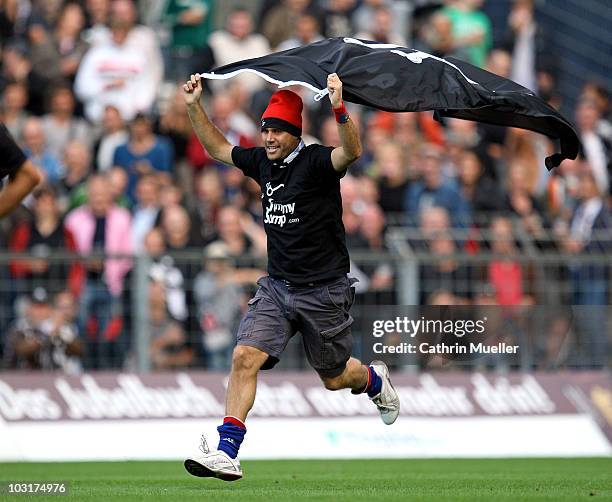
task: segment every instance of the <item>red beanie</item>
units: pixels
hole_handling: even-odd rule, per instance
[[[261,126],[262,130],[266,128],[275,128],[289,133],[296,137],[300,137],[302,133],[302,115],[303,104],[301,98],[294,92],[287,90],[281,90],[274,93],[271,98],[268,106],[262,116]]]

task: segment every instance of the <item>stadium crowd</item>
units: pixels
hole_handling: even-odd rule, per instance
[[[562,106],[544,30],[538,25],[532,0],[515,0],[507,20],[507,38],[494,46],[491,23],[476,0],[421,1],[422,8],[408,16],[404,3],[385,0],[264,0],[256,12],[251,8],[233,8],[220,27],[216,25],[214,0],[82,0],[3,0],[0,6],[0,117],[46,179],[18,212],[1,222],[0,250],[24,254],[12,256],[0,271],[0,359],[4,368],[59,368],[69,371],[134,365],[130,287],[134,278],[132,255],[148,254],[150,355],[154,369],[196,366],[227,368],[237,323],[246,304],[246,292],[264,272],[266,246],[259,187],[238,170],[216,163],[203,149],[191,129],[179,84],[191,73],[340,35],[411,46],[439,56],[453,55],[525,85],[555,107]],[[543,159],[552,149],[548,139],[535,133],[451,119],[438,123],[429,112],[392,114],[349,104],[349,112],[360,128],[365,152],[342,181],[344,221],[349,249],[389,257],[388,228],[405,229],[407,245],[425,258],[419,270],[420,304],[530,305],[552,301],[555,305],[607,305],[610,301],[609,264],[567,258],[604,255],[611,250],[612,111],[608,91],[594,80],[583,86],[572,119],[584,148],[581,156],[548,173]],[[257,123],[275,87],[256,76],[247,74],[225,81],[208,81],[204,99],[213,121],[234,145],[251,146],[261,144]],[[397,279],[392,259],[353,263],[362,303],[397,302]],[[327,100],[312,101],[310,91],[296,87],[304,101],[304,141],[338,145],[337,129]],[[538,251],[562,254],[567,265],[538,275],[524,258],[526,238]],[[600,357],[592,364],[601,364],[607,349],[605,319],[591,319],[589,347]],[[568,358],[547,353],[556,342],[554,333],[540,344],[544,368],[564,365]],[[476,264],[459,259],[485,252],[494,258]],[[87,260],[59,259],[62,251],[84,254]],[[192,250],[200,254],[198,259],[181,259],[177,253]],[[570,286],[565,290],[546,286],[564,281]]]

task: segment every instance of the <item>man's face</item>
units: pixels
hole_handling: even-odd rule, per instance
[[[74,107],[74,100],[72,95],[70,91],[66,89],[61,90],[56,92],[52,100],[52,107],[53,111],[57,113],[69,115],[73,113]]]
[[[138,118],[131,123],[130,127],[130,131],[133,138],[137,140],[141,140],[147,137],[151,132],[151,125],[147,119]]]
[[[157,199],[158,201],[157,187],[156,183],[152,179],[142,178],[138,183],[136,189],[136,197],[140,205],[144,207],[148,207],[156,205]]]
[[[51,313],[50,304],[46,302],[32,302],[28,310],[28,315],[29,321],[33,323],[37,327],[44,321],[49,318]]]
[[[39,122],[30,122],[25,125],[22,133],[24,142],[29,149],[36,153],[41,152],[45,146],[46,140],[42,126]]]
[[[251,33],[252,29],[252,23],[250,15],[246,12],[239,11],[232,14],[228,21],[228,31],[234,36],[240,39],[247,37]]]
[[[94,213],[97,215],[105,215],[112,203],[111,187],[107,180],[97,178],[90,181],[88,188],[89,205]]]
[[[57,201],[54,196],[49,193],[44,193],[38,197],[35,201],[34,207],[34,211],[37,216],[46,216],[50,214],[57,214]]]
[[[436,189],[440,186],[442,181],[441,172],[441,168],[440,163],[438,159],[432,156],[427,156],[423,161],[423,178],[426,186],[431,189]]]
[[[264,145],[268,159],[273,161],[283,159],[289,155],[298,145],[299,139],[287,132],[272,128],[266,128],[261,131],[262,141]]]

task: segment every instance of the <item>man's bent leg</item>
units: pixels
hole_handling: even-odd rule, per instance
[[[387,365],[381,361],[374,361],[368,366],[363,365],[359,360],[351,357],[340,375],[331,377],[324,375],[320,376],[327,390],[336,390],[350,388],[354,394],[366,393],[377,407],[385,424],[389,425],[395,422],[399,414],[400,404],[399,398],[391,382]]]
[[[355,391],[363,391],[368,382],[368,367],[355,358],[351,357],[347,362],[343,372],[339,375],[334,377],[320,376],[325,386],[329,390],[338,390],[346,388],[349,388]]]

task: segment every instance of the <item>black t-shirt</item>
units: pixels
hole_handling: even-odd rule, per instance
[[[349,272],[349,257],[345,242],[345,233],[342,221],[342,208],[340,192],[340,179],[344,174],[335,171],[331,161],[332,146],[310,145],[303,148],[290,163],[268,161],[264,147],[249,148],[233,147],[231,161],[247,175],[257,181],[262,190],[262,199],[264,226],[267,236],[268,262],[268,272],[271,276],[281,278],[299,284],[330,279],[344,275]]]
[[[13,139],[4,124],[0,123],[0,180],[6,176],[14,174],[26,161],[26,156]]]

